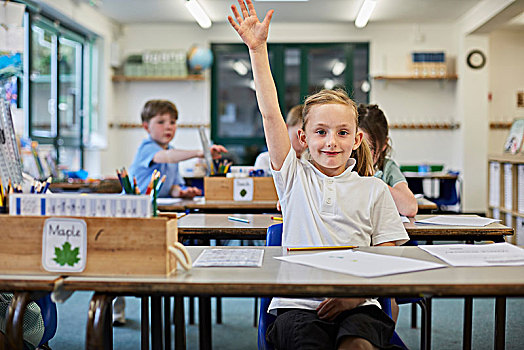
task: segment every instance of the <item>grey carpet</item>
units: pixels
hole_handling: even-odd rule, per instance
[[[213,349],[241,350],[257,349],[257,330],[252,326],[254,298],[223,298],[223,324],[216,325],[213,316]],[[77,292],[63,304],[58,305],[59,322],[57,334],[50,343],[52,350],[70,350],[83,349],[85,345],[85,329],[88,305],[92,292]],[[462,299],[433,299],[432,349],[462,349],[463,303]],[[494,300],[476,298],[474,304],[473,350],[493,349],[494,329]],[[140,349],[140,298],[126,297],[126,310],[127,322],[124,327],[114,327],[114,350]],[[509,298],[507,302],[506,350],[524,350],[524,298]],[[420,328],[410,329],[411,314],[409,305],[402,305],[396,331],[411,349],[419,349]],[[187,346],[189,350],[198,349],[198,325],[187,325]]]

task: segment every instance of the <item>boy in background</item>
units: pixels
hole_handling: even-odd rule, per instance
[[[201,195],[201,190],[196,187],[184,187],[184,181],[180,174],[178,162],[198,157],[202,158],[204,155],[202,150],[182,150],[174,149],[169,143],[173,140],[177,127],[178,111],[174,103],[167,100],[151,100],[146,102],[141,113],[142,125],[150,136],[141,143],[138,149],[134,160],[130,168],[130,174],[136,178],[141,193],[145,193],[154,171],[159,171],[161,175],[167,175],[158,197],[176,197],[191,198]],[[113,325],[125,325],[125,298],[120,296],[113,301]],[[209,147],[213,158],[220,158],[222,152],[228,152],[223,146],[215,145]]]
[[[141,114],[142,124],[144,128],[150,136],[142,142],[138,149],[134,160],[130,168],[131,175],[135,176],[141,193],[145,193],[153,172],[155,170],[159,171],[161,175],[166,175],[166,180],[159,193],[159,197],[178,197],[191,198],[195,196],[201,195],[201,191],[195,187],[190,187],[184,188],[184,181],[180,174],[179,169],[178,162],[198,157],[202,158],[204,155],[202,150],[183,150],[175,149],[169,144],[174,138],[177,126],[178,112],[176,106],[171,102],[167,100],[150,100],[145,103]],[[228,151],[222,146],[218,145],[214,145],[210,148],[213,159],[220,158],[222,153]]]

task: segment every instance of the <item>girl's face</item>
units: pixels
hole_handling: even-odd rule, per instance
[[[172,115],[165,113],[167,114],[157,115],[155,116],[147,122],[143,122],[143,126],[150,135],[152,139],[164,148],[168,148],[167,147],[170,141],[174,138],[177,126],[176,123],[176,119],[171,116]]]
[[[322,105],[316,105],[311,108],[309,112],[305,131],[299,130],[299,137],[302,144],[309,149],[314,166],[327,176],[334,176],[339,175],[345,171],[347,163],[353,150],[357,149],[362,141],[363,134],[361,130],[357,131],[356,122],[356,117],[353,110],[349,106],[342,104],[326,104]]]

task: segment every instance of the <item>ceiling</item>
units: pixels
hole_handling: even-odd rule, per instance
[[[397,23],[408,22],[453,22],[466,13],[482,0],[379,0],[369,22]],[[363,0],[313,0],[297,2],[289,1],[254,1],[260,18],[270,8],[277,10],[272,22],[353,22]],[[105,15],[123,24],[140,23],[157,23],[190,22],[194,21],[184,5],[185,0],[83,0],[98,8]],[[238,4],[236,0],[198,0],[213,22],[225,22],[230,12],[231,4]]]

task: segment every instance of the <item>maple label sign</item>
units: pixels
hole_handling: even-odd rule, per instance
[[[85,221],[80,219],[56,218],[50,218],[44,221],[42,252],[42,264],[45,270],[55,272],[80,272],[84,270],[86,265],[87,239],[87,226]]]

